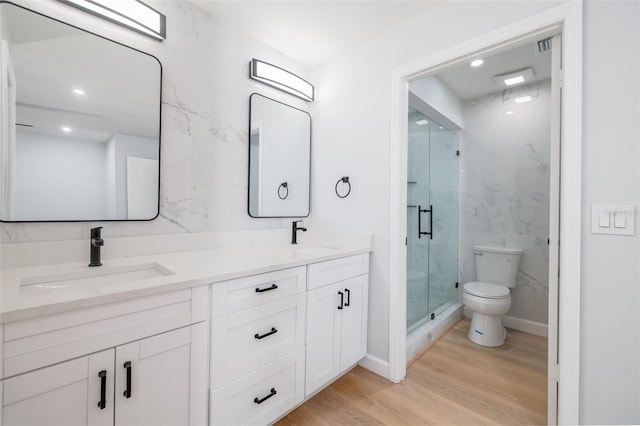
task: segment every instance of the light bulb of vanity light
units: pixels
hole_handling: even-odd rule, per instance
[[[478,67],[480,66],[485,62],[481,59],[477,59],[473,61],[470,64],[471,67]]]
[[[81,96],[85,95],[86,93],[85,91],[79,88],[75,88],[72,90],[74,94]]]
[[[250,78],[298,97],[310,102],[314,101],[314,86],[300,77],[290,72],[279,67],[254,58],[250,63]]]
[[[67,132],[68,133],[72,131],[72,128],[68,126],[63,126],[62,128],[61,126],[61,130],[64,132]]]
[[[162,14],[139,0],[120,0],[116,1],[108,0],[58,0],[107,20],[126,27],[140,33],[161,41],[166,38],[166,17]]]
[[[521,103],[530,102],[532,99],[532,97],[527,95],[528,96],[519,97],[515,98],[515,102],[517,103]]]

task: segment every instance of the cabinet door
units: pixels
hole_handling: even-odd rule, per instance
[[[116,426],[135,425],[187,425],[204,424],[206,420],[206,399],[207,395],[206,382],[206,339],[207,334],[206,323],[200,323],[121,346],[116,348],[116,386],[115,393],[116,403],[115,422]],[[199,356],[200,352],[204,353],[203,357]]]
[[[76,359],[3,380],[2,422],[3,426],[18,425],[46,425],[50,426],[91,425],[104,426],[113,425],[113,414],[114,410],[113,391],[114,379],[113,368],[114,350],[110,349],[89,356]]]
[[[340,326],[340,298],[338,293],[341,289],[341,282],[331,285],[318,288],[307,293],[306,373],[305,390],[305,397],[309,395],[338,375],[340,368],[340,356],[339,352]]]
[[[345,306],[342,311],[341,328],[341,338],[340,371],[343,371],[356,363],[366,355],[367,345],[367,325],[368,303],[368,275],[363,275],[343,281],[342,285],[345,296]]]

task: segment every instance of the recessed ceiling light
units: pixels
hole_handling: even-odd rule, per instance
[[[415,123],[418,125],[425,125],[429,123],[427,120],[423,119],[423,120],[416,121]]]
[[[522,70],[513,72],[506,74],[498,75],[493,77],[496,84],[500,87],[508,87],[523,83],[530,82],[533,80],[534,76],[533,70],[531,68],[527,68]]]
[[[524,97],[519,97],[515,98],[515,102],[518,103],[522,103],[529,102],[533,99],[532,98],[531,96],[522,96]]]
[[[87,93],[83,90],[79,88],[74,88],[73,91],[74,94],[79,95],[81,96],[86,94]]]
[[[65,132],[70,132],[72,131],[71,127],[67,126],[63,126],[62,128],[61,126],[61,130]]]
[[[480,66],[485,62],[481,59],[477,59],[473,61],[472,60],[471,65],[470,63],[471,67],[478,67]]]
[[[525,81],[523,76],[522,75],[518,75],[518,76],[510,78],[504,79],[504,83],[508,86],[509,86],[524,82]]]
[[[514,111],[508,111],[507,110],[506,115],[510,115],[514,114]]]

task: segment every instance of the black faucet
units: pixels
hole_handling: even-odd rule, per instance
[[[301,220],[297,220],[299,221],[293,221],[292,224],[292,239],[291,244],[297,244],[297,232],[298,230],[302,230],[303,232],[307,232],[307,228],[302,227],[298,227],[298,223],[303,221]]]
[[[102,227],[91,228],[90,251],[90,262],[89,267],[96,267],[102,265],[100,258],[100,247],[104,245],[104,241],[101,237],[101,231]]]

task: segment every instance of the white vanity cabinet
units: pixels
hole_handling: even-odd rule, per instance
[[[209,421],[211,425],[262,424],[272,423],[304,400],[304,355],[306,268],[301,266],[213,284],[211,292],[211,313],[210,414]]]
[[[207,360],[208,336],[207,309],[207,287],[205,286],[56,314],[5,324],[3,330],[4,353],[2,357],[4,378],[2,382],[2,425],[187,425],[205,425],[206,419]]]
[[[364,254],[308,265],[307,317],[306,326],[306,366],[305,395],[308,397],[350,368],[367,354],[368,273],[369,255]]]

